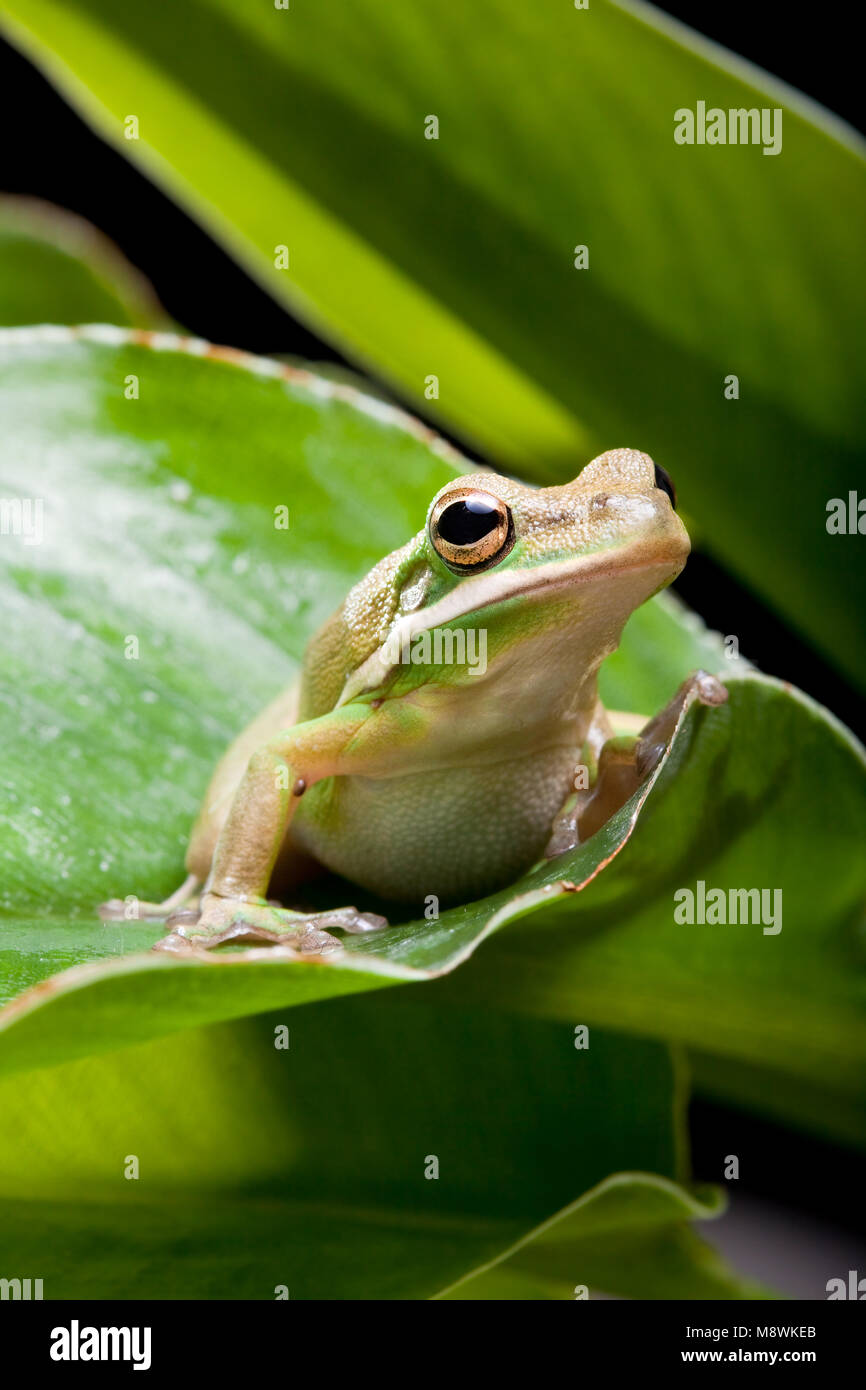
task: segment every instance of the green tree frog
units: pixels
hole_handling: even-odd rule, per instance
[[[186,883],[162,904],[142,904],[143,914],[167,919],[159,950],[185,951],[233,942],[281,943],[301,953],[341,950],[333,931],[368,932],[388,926],[384,918],[352,907],[305,913],[280,905],[307,875],[313,863],[324,866],[381,898],[422,906],[431,895],[445,903],[479,898],[515,879],[543,857],[561,854],[592,834],[629,797],[662,755],[665,737],[689,688],[707,703],[719,703],[727,694],[714,678],[698,672],[636,737],[618,737],[597,696],[597,673],[604,658],[616,648],[629,614],[678,575],[691,548],[666,474],[644,453],[622,447],[600,455],[567,484],[536,489],[490,471],[450,480],[433,498],[423,530],[371,569],[309,643],[300,677],[241,733],[216,768],[190,839]],[[103,906],[103,917],[119,916],[124,904],[116,900]]]

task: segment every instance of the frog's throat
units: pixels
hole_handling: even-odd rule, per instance
[[[659,579],[652,592],[672,581],[682,569],[688,554],[687,542],[678,556],[644,540],[613,550],[606,550],[540,565],[533,570],[519,569],[504,572],[488,571],[466,580],[431,607],[404,616],[395,622],[386,639],[347,679],[336,707],[344,705],[360,695],[380,688],[395,668],[394,653],[408,645],[417,633],[444,627],[472,613],[479,613],[499,603],[516,597],[545,598],[567,590],[642,570],[659,569]]]

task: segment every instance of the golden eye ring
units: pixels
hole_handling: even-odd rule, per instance
[[[493,494],[476,487],[452,488],[435,503],[429,519],[429,532],[431,543],[436,552],[449,568],[458,573],[478,572],[499,562],[511,549],[515,540],[512,514],[507,504]]]

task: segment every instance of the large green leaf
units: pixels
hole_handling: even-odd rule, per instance
[[[146,280],[123,257],[111,242],[84,220],[68,212],[37,200],[3,195],[0,199],[0,326],[46,323],[72,324],[103,321],[146,328],[166,326],[168,320]]]
[[[801,1089],[824,1087],[824,1108],[811,1121],[853,1137],[861,1131],[866,1018],[856,934],[866,871],[856,851],[866,829],[862,752],[823,711],[779,684],[754,675],[731,681],[727,707],[688,709],[657,777],[585,845],[492,898],[349,943],[342,955],[319,961],[286,960],[271,951],[181,961],[142,953],[159,935],[152,923],[99,924],[93,909],[107,895],[166,893],[180,877],[186,832],[214,760],[227,740],[292,674],[307,634],[371,562],[420,526],[430,495],[460,462],[387,406],[275,364],[246,358],[212,360],[205,347],[160,336],[152,349],[113,329],[0,334],[0,408],[7,423],[0,461],[2,495],[27,497],[38,477],[46,528],[42,545],[4,537],[0,586],[6,619],[0,736],[6,749],[7,820],[0,833],[0,995],[35,987],[4,1011],[0,1069],[31,1069],[205,1023],[345,993],[434,979],[443,1000],[494,1004],[686,1043],[740,1065],[751,1060],[788,1080],[787,1106],[801,1113]],[[659,598],[636,614],[603,678],[608,704],[652,712],[695,665],[725,665],[719,644],[673,601]],[[783,889],[784,930],[768,937],[759,926],[687,927],[673,923],[673,890],[704,877],[712,886]],[[289,531],[275,529],[273,508],[290,507]],[[336,883],[328,891],[344,900],[357,890]],[[138,399],[123,394],[131,376],[139,381]],[[138,638],[138,659],[125,659],[131,636]]]
[[[584,1239],[573,1279],[611,1292],[659,1297],[748,1297],[755,1291],[714,1258],[686,1223],[718,1214],[719,1198],[693,1198],[675,1184],[682,1170],[683,1091],[666,1048],[594,1033],[589,1050],[576,1052],[568,1026],[437,1008],[431,996],[413,992],[329,1004],[205,1030],[0,1082],[0,1252],[5,1270],[39,1270],[46,1298],[272,1298],[281,1284],[293,1299],[426,1297],[520,1245],[532,1245],[537,1225],[577,1200]],[[558,1277],[569,1256],[561,1245],[553,1269]]]
[[[273,8],[218,0],[159,0],[129,9],[103,0],[6,0],[8,32],[120,148],[180,199],[281,299],[419,399],[431,374],[439,378],[440,398],[425,403],[483,445],[490,455],[542,476],[573,474],[575,459],[625,441],[645,447],[670,466],[702,531],[702,541],[856,679],[866,680],[866,652],[859,634],[866,571],[854,561],[858,537],[826,534],[826,501],[855,489],[864,434],[864,357],[857,350],[866,289],[860,267],[866,197],[861,143],[851,130],[795,92],[652,10],[597,0],[584,12],[565,2],[528,5],[522,0],[443,0],[432,6],[373,0]],[[781,110],[782,149],[769,158],[756,146],[677,145],[673,113],[701,100],[709,107]],[[589,246],[590,269],[573,269],[574,245]],[[727,375],[739,377],[740,399],[724,398]],[[424,139],[429,115],[439,117],[439,140]],[[280,246],[290,249],[289,269],[277,269]]]

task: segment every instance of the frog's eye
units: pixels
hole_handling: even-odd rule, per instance
[[[665,492],[669,499],[674,510],[676,510],[676,494],[673,482],[669,475],[663,468],[654,463],[655,487]]]
[[[514,542],[514,529],[510,509],[501,499],[489,493],[472,488],[452,490],[435,504],[429,522],[430,537],[435,550],[450,568],[458,572],[483,569],[499,561],[511,548]]]

